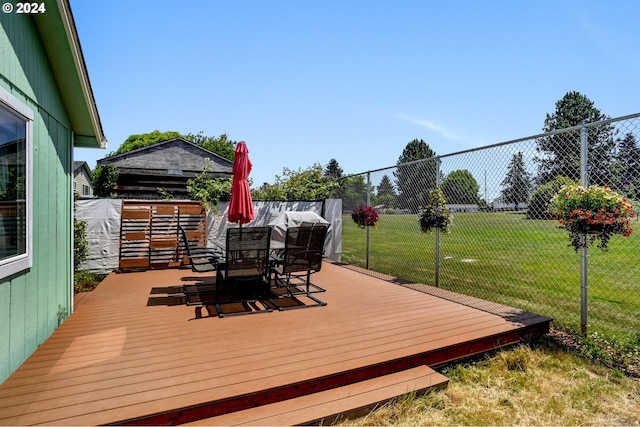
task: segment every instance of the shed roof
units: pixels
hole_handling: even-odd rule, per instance
[[[140,171],[144,170],[153,171],[165,171],[171,175],[181,175],[185,172],[196,173],[202,172],[207,158],[211,160],[212,172],[217,174],[232,175],[233,162],[183,138],[175,138],[124,153],[98,160],[97,165],[112,164],[121,170],[126,169]]]

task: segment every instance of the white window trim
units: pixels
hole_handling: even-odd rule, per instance
[[[33,177],[33,171],[32,167],[33,157],[33,127],[34,115],[33,111],[3,88],[0,86],[0,106],[1,106],[20,116],[26,121],[26,215],[25,222],[27,227],[26,234],[26,253],[0,261],[0,279],[20,272],[32,267],[33,257],[32,237]]]

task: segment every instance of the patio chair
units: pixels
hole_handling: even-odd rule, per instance
[[[217,271],[217,266],[219,261],[223,256],[220,252],[215,249],[204,247],[193,247],[188,237],[188,233],[182,226],[178,226],[180,231],[184,246],[192,271],[197,272],[210,272]]]
[[[214,249],[203,247],[191,246],[195,239],[189,239],[189,232],[185,230],[181,225],[179,229],[188,260],[192,271],[198,273],[217,272],[219,262],[222,260],[223,255],[218,251]],[[186,305],[203,307],[208,304],[214,304],[216,300],[217,290],[217,285],[211,280],[203,280],[203,283],[184,285],[182,286]]]
[[[223,299],[217,297],[216,308],[220,317],[224,317],[224,313],[219,304],[225,303],[235,303],[240,302],[245,304],[248,312],[261,312],[257,304],[261,304],[268,313],[273,310],[261,301],[269,292],[269,271],[271,227],[247,227],[231,228],[227,229],[224,260],[219,262],[217,266],[216,285],[218,289],[218,293]],[[248,305],[252,306],[255,310],[248,310]]]
[[[311,274],[320,271],[322,265],[323,251],[327,230],[327,226],[323,224],[314,224],[288,228],[286,232],[284,249],[280,256],[273,257],[273,264],[272,271],[274,284],[277,289],[273,292],[280,294],[278,288],[283,288],[288,296],[292,298],[303,295],[314,301],[323,307],[326,303],[311,294],[326,291],[322,288],[310,282]],[[273,303],[278,306],[277,299]]]

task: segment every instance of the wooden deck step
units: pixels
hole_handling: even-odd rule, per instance
[[[270,404],[192,422],[184,425],[206,425],[210,426],[221,425],[229,426],[234,425],[254,425],[258,426],[275,425],[289,426],[313,424],[323,420],[331,420],[340,415],[359,415],[371,409],[377,405],[408,393],[414,392],[420,394],[432,389],[447,387],[449,379],[425,365],[417,367],[332,389]]]

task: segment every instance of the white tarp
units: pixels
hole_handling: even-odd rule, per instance
[[[276,241],[285,242],[286,230],[291,227],[300,227],[303,223],[318,224],[325,224],[330,226],[330,222],[325,219],[316,213],[308,211],[299,212],[289,211],[281,213],[268,224],[272,227],[271,239]]]
[[[80,265],[78,269],[96,273],[106,274],[118,269],[119,265],[119,246],[122,200],[116,199],[88,199],[78,201],[76,205],[76,219],[87,222],[86,237],[88,245],[88,255],[86,260]]]
[[[78,269],[96,273],[109,273],[119,268],[119,246],[122,199],[84,199],[78,201],[76,207],[76,219],[87,222],[86,238],[89,248],[88,258],[80,265]],[[254,201],[254,208],[256,218],[245,226],[264,226],[269,225],[285,213],[289,216],[297,214],[311,215],[330,225],[325,246],[325,257],[335,261],[340,261],[342,224],[341,215],[341,199],[328,199],[323,202],[315,202],[293,201],[289,202],[269,201]],[[210,212],[207,216],[207,222],[208,246],[213,247],[216,240],[224,241],[227,227],[238,225],[227,223],[227,214],[228,202],[219,202],[219,212],[214,213]],[[273,235],[275,240],[279,232],[274,228]]]

